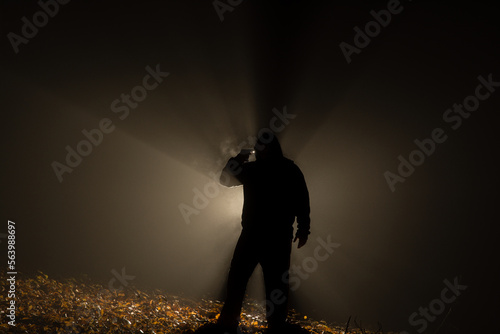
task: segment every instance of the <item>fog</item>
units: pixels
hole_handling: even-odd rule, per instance
[[[306,262],[317,264],[292,292],[292,306],[313,317],[343,324],[351,314],[372,327],[381,322],[385,329],[416,331],[408,316],[439,297],[447,279],[452,283],[457,276],[467,287],[451,306],[453,312],[439,314],[429,328],[479,328],[475,321],[492,315],[498,291],[493,285],[499,270],[493,251],[494,194],[499,182],[496,162],[499,93],[482,88],[481,93],[491,92],[460,125],[444,118],[445,111],[475,93],[481,77],[500,81],[497,19],[486,9],[404,2],[402,11],[348,62],[339,45],[342,41],[354,45],[355,26],[362,27],[373,18],[369,11],[387,9],[387,3],[331,5],[326,2],[244,2],[225,12],[222,23],[211,2],[149,1],[127,5],[123,3],[73,2],[60,6],[59,12],[15,53],[9,39],[4,38],[2,56],[2,84],[4,153],[2,198],[4,218],[17,223],[17,261],[20,272],[31,273],[39,270],[55,278],[88,277],[107,286],[116,271],[135,277],[126,282],[143,289],[157,289],[193,297],[222,298],[229,264],[241,228],[242,188],[225,188],[214,181],[227,159],[242,147],[252,147],[250,138],[266,127],[277,126],[284,153],[301,168],[309,189],[311,204],[311,233],[307,246],[292,249],[292,264],[304,268]],[[402,182],[395,182],[393,192],[385,172],[398,174],[399,156],[408,159],[417,146],[414,141],[430,139],[435,128],[441,128],[445,137]],[[31,19],[38,4],[2,3],[2,31],[21,33],[23,15]],[[102,138],[70,171],[58,175],[53,161],[67,165],[67,146],[76,151],[86,132],[101,128]],[[158,83],[134,108],[120,99],[143,84],[148,74],[147,85]],[[249,282],[248,295],[261,301],[264,297],[260,267]],[[324,260],[318,260],[315,249],[328,239],[340,245]],[[118,112],[111,104],[118,99],[125,108]]]

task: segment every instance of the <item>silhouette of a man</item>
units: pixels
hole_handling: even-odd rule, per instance
[[[257,264],[261,265],[264,275],[266,298],[266,315],[269,333],[281,333],[286,323],[289,285],[288,278],[293,230],[293,224],[297,216],[298,228],[293,241],[298,240],[298,249],[306,244],[310,230],[310,217],[309,194],[303,174],[294,162],[284,157],[278,140],[272,132],[264,132],[258,139],[255,145],[255,161],[249,162],[249,153],[240,152],[236,157],[230,158],[221,174],[220,183],[229,187],[243,185],[244,199],[242,218],[242,231],[237,243],[231,263],[227,286],[227,296],[217,324],[229,332],[236,332],[239,320],[247,283]]]

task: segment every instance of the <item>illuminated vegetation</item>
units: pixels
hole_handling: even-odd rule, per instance
[[[3,283],[0,299],[2,320],[0,326],[0,332],[19,333],[141,333],[191,333],[202,325],[215,321],[222,306],[221,301],[205,300],[195,301],[187,298],[165,294],[160,291],[146,293],[131,287],[118,291],[111,292],[101,285],[72,279],[63,282],[52,279],[41,272],[33,277],[26,277],[18,273],[16,285],[16,327],[7,324],[6,310],[8,301],[7,296],[7,285]],[[262,333],[266,327],[263,307],[254,302],[246,302],[243,309],[241,328],[245,333]],[[288,313],[290,322],[298,324],[311,333],[344,333],[344,328],[321,321],[315,321],[292,310]],[[6,275],[1,273],[2,282],[6,282]],[[363,332],[349,329],[349,333]]]

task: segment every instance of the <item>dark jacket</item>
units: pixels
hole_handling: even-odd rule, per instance
[[[220,179],[221,184],[228,186],[234,186],[243,185],[244,195],[244,201],[242,217],[242,225],[244,230],[271,235],[277,234],[282,235],[289,234],[290,238],[293,237],[293,224],[297,216],[298,233],[308,235],[310,228],[310,210],[308,190],[302,172],[293,161],[283,157],[274,158],[243,163],[234,157],[230,159],[223,170]]]

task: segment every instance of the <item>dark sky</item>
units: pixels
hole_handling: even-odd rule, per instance
[[[2,191],[3,234],[9,218],[17,223],[18,270],[29,273],[39,270],[58,278],[87,275],[104,285],[114,276],[110,271],[125,268],[137,287],[152,288],[199,297],[206,294],[217,298],[222,290],[231,255],[240,230],[242,190],[217,188],[217,195],[187,223],[179,209],[181,203],[193,207],[196,189],[203,190],[240,143],[270,124],[276,112],[287,111],[291,118],[279,135],[285,155],[294,160],[305,175],[311,198],[312,233],[306,247],[292,251],[292,262],[299,267],[313,258],[320,238],[341,244],[325,261],[320,261],[293,294],[293,306],[314,317],[342,323],[351,315],[370,325],[416,333],[419,327],[409,324],[409,315],[439,299],[446,280],[453,282],[456,276],[468,288],[427,326],[429,330],[449,331],[483,326],[482,320],[494,319],[493,301],[498,299],[498,265],[496,245],[498,170],[497,162],[500,87],[480,88],[483,100],[474,99],[480,77],[500,83],[499,20],[494,9],[476,3],[440,5],[414,1],[402,1],[390,20],[348,63],[339,45],[344,42],[354,46],[355,28],[374,20],[371,11],[383,11],[393,2],[267,1],[244,1],[224,13],[222,22],[211,1],[70,1],[15,50],[8,34],[22,35],[25,16],[30,23],[41,8],[36,2],[2,1],[1,17],[3,41],[1,55],[3,148]],[[416,148],[415,140],[426,141],[438,127],[447,138],[402,182],[392,192],[384,174],[389,171],[397,175],[400,155],[407,160]],[[67,145],[74,150],[85,137],[82,131],[98,129],[103,119],[109,119],[111,128],[71,172],[63,174],[61,183],[53,168],[54,161],[66,165]],[[169,73],[142,99],[141,90],[148,67]],[[465,100],[479,103],[469,116],[445,120],[446,111]],[[248,285],[251,297],[263,298],[262,279],[256,274]],[[134,91],[142,100],[131,108],[121,101],[113,107],[112,102]]]

